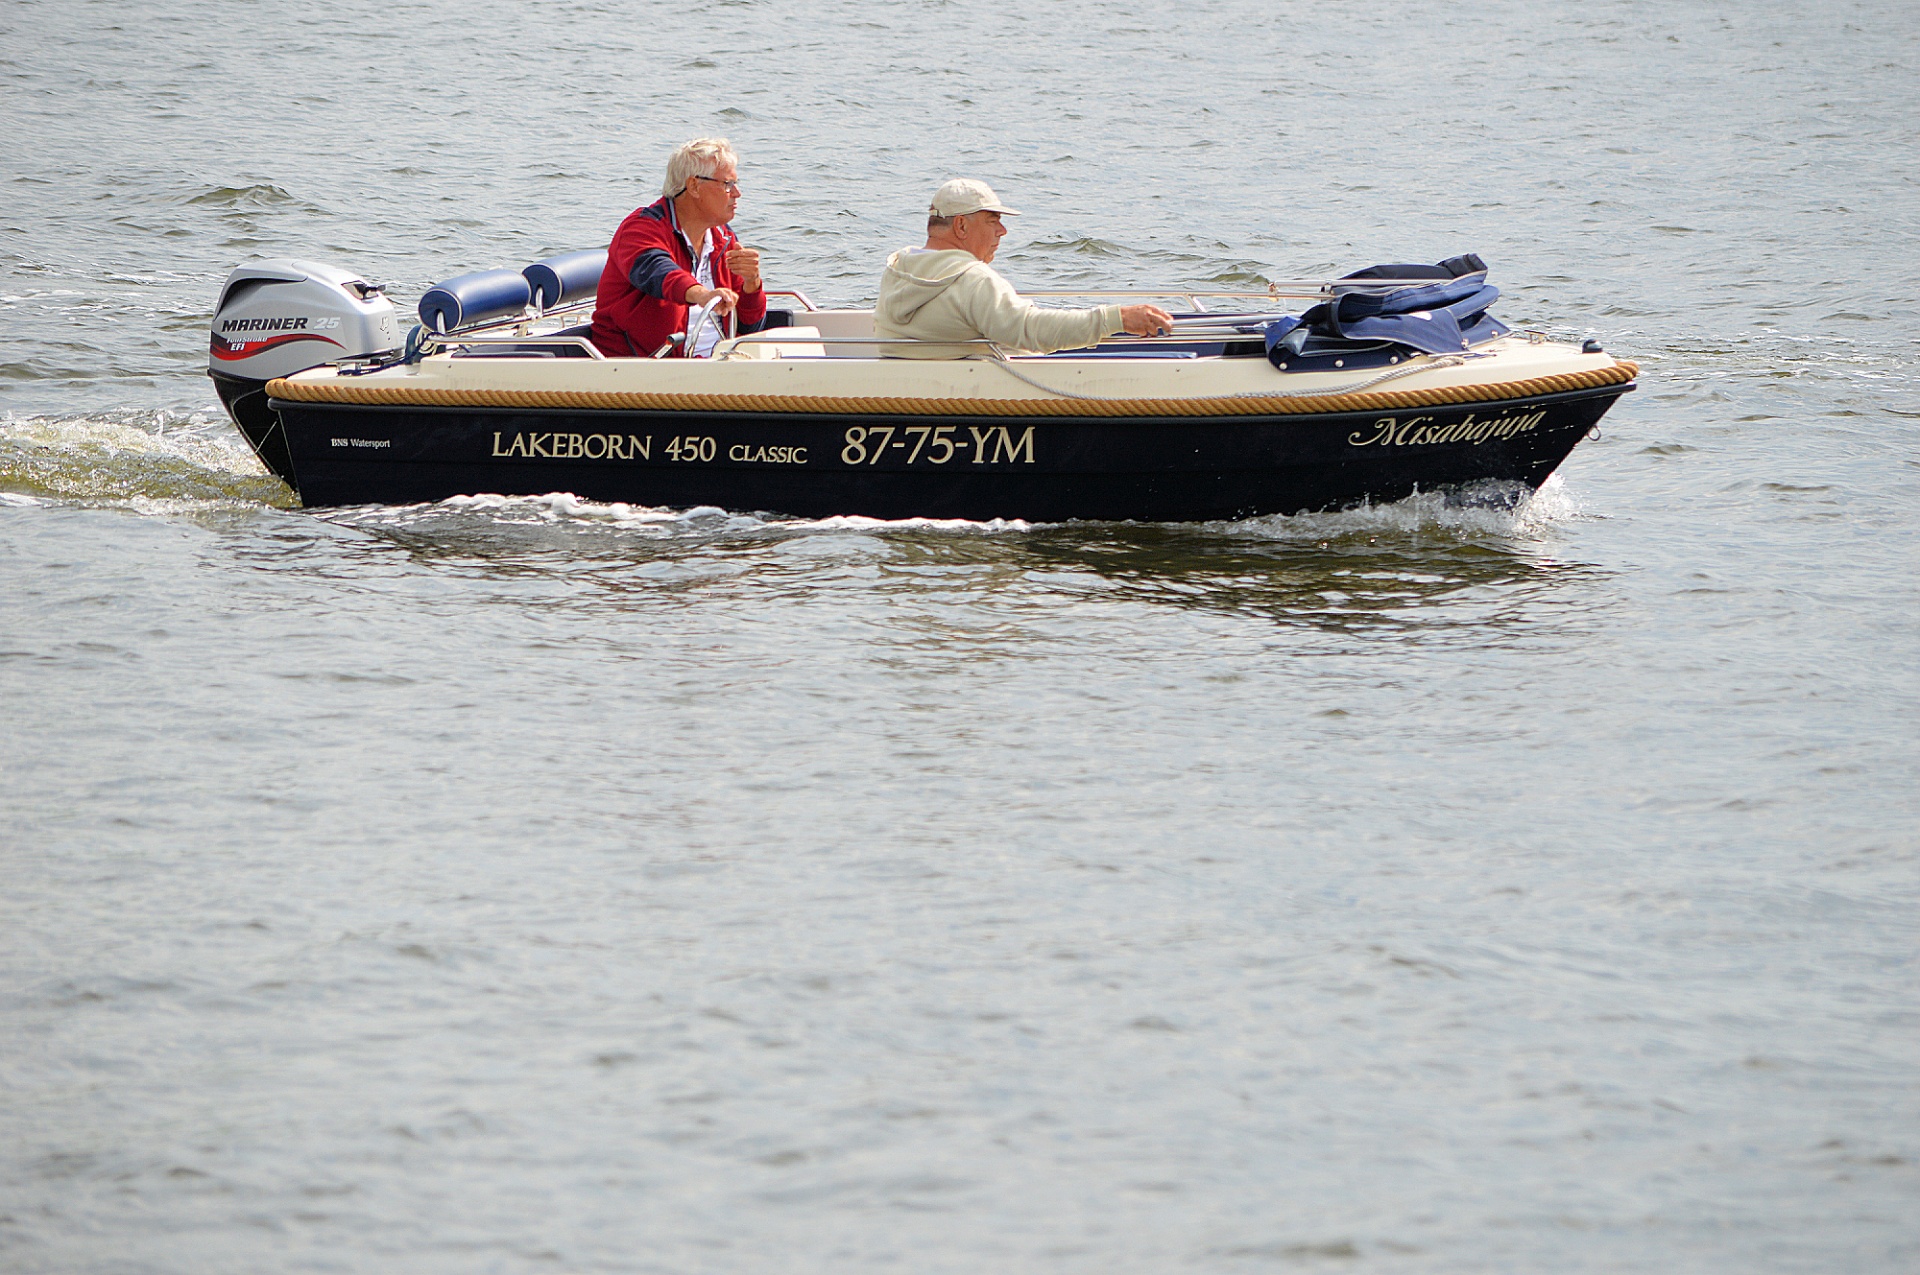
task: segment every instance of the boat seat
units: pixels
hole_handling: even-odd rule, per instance
[[[480,358],[588,358],[592,356],[576,345],[560,344],[545,344],[535,340],[525,344],[456,349],[452,357],[465,359]],[[548,337],[571,337],[590,338],[591,323],[576,326],[541,335]]]
[[[768,339],[765,331],[745,337],[731,338],[718,344],[713,353],[714,358],[778,359],[785,358],[826,358],[826,348],[820,341],[821,333],[817,327],[789,325],[776,329],[780,337],[778,341]]]
[[[563,329],[550,335],[591,339],[591,322]],[[591,357],[586,351],[576,347],[555,347],[554,351],[557,357],[574,358],[586,358]]]

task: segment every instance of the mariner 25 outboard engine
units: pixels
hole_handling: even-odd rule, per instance
[[[309,368],[352,358],[376,358],[397,353],[403,343],[394,307],[379,288],[349,271],[314,262],[280,259],[251,262],[234,269],[225,281],[212,323],[208,372],[228,412],[264,463],[290,485],[294,481],[287,443],[264,392],[267,381]]]

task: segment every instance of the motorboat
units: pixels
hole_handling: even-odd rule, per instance
[[[1485,262],[1471,254],[1434,265],[1377,265],[1337,279],[1278,281],[1259,293],[1188,287],[1026,295],[1040,299],[1165,300],[1176,318],[1171,335],[1112,337],[1086,349],[1034,355],[982,340],[932,351],[876,335],[872,309],[820,307],[801,291],[773,292],[763,328],[723,334],[707,358],[680,357],[683,337],[644,357],[605,358],[585,334],[605,252],[587,251],[452,278],[426,292],[407,336],[384,289],[343,268],[292,259],[252,262],[231,272],[214,313],[209,369],[229,413],[262,460],[310,506],[428,502],[465,494],[533,495],[561,491],[596,501],[824,516],[1186,521],[1348,508],[1442,490],[1513,502],[1539,487],[1638,375],[1591,340],[1581,346],[1511,329],[1493,316]]]

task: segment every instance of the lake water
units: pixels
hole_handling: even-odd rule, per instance
[[[1920,14],[1908,3],[1393,6],[828,3],[154,3],[9,0],[0,30],[0,1268],[12,1272],[1910,1271],[1920,1266],[1920,84]],[[226,270],[252,256],[304,256],[364,271],[408,306],[437,278],[595,244],[656,190],[670,146],[701,133],[732,137],[747,187],[736,227],[781,285],[860,304],[944,177],[981,176],[1024,213],[999,263],[1026,287],[1236,285],[1477,251],[1492,263],[1502,318],[1638,360],[1644,382],[1518,513],[1405,505],[1226,525],[889,524],[476,496],[427,507],[304,511],[252,458],[204,379],[208,315]]]

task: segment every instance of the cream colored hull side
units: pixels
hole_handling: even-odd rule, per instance
[[[1260,357],[1161,359],[1043,357],[930,361],[871,358],[871,347],[856,347],[863,357],[740,357],[707,359],[465,358],[436,353],[413,365],[344,377],[332,368],[314,368],[289,379],[301,384],[338,380],[365,387],[388,385],[420,390],[756,395],[837,398],[923,398],[944,400],[1155,399],[1404,391],[1498,384],[1610,368],[1617,362],[1609,353],[1584,353],[1574,346],[1514,336],[1501,338],[1460,356],[1417,356],[1395,367],[1348,371],[1283,373]]]

